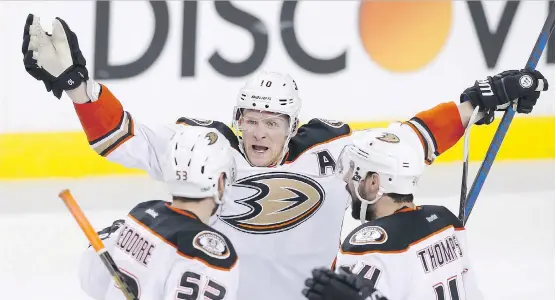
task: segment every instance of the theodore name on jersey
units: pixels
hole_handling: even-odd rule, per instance
[[[156,246],[148,239],[132,227],[128,225],[124,225],[116,241],[116,246],[125,253],[142,265],[147,266],[150,258]]]

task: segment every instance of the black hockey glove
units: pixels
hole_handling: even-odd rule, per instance
[[[313,277],[306,280],[305,283],[305,287],[302,292],[305,297],[310,300],[388,300],[373,288],[363,284],[363,280],[355,275],[345,271],[340,274],[335,273],[327,268],[321,268],[319,269],[314,269],[312,272]]]
[[[107,239],[111,234],[115,232],[124,224],[125,224],[125,220],[121,219],[114,221],[112,225],[105,228],[98,232],[97,233],[100,239],[103,240]],[[89,247],[91,247],[91,244],[89,244]]]
[[[55,96],[60,99],[63,91],[75,89],[84,81],[89,79],[88,72],[86,68],[86,61],[79,48],[77,36],[70,29],[66,22],[59,18],[55,19],[52,24],[52,34],[45,32],[41,27],[39,18],[29,13],[25,24],[23,37],[22,52],[24,56],[23,60],[26,71],[37,80],[43,81],[48,92],[52,91]]]
[[[518,99],[517,112],[527,114],[531,112],[540,95],[540,92],[548,90],[548,82],[545,78],[539,71],[509,70],[496,75],[492,77],[490,76],[483,80],[477,80],[474,85],[463,92],[460,97],[460,102],[470,101],[473,107],[480,106],[480,111],[485,112],[485,117],[475,124],[479,125],[492,123],[494,119],[494,112],[497,110],[505,110],[512,100]]]

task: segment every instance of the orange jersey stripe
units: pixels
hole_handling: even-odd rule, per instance
[[[97,101],[88,103],[80,104],[74,103],[74,107],[83,128],[87,136],[89,142],[98,140],[108,135],[120,125],[124,116],[123,108],[121,104],[110,91],[110,90],[103,85],[101,85],[101,92]]]
[[[462,124],[457,104],[453,102],[448,102],[436,106],[431,109],[418,113],[413,119],[425,127],[433,140],[437,156],[441,154],[456,144],[463,135],[465,130]]]

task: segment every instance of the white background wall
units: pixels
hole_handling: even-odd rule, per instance
[[[410,117],[415,112],[445,101],[457,101],[460,93],[477,79],[507,69],[523,67],[541,28],[548,10],[547,1],[524,1],[518,8],[496,68],[492,70],[486,69],[479,42],[465,1],[455,1],[452,25],[446,44],[434,60],[421,70],[402,74],[386,71],[369,58],[361,44],[358,28],[358,1],[321,2],[308,0],[297,5],[295,27],[300,43],[311,55],[322,58],[333,57],[347,49],[347,69],[332,75],[314,75],[298,67],[287,55],[281,41],[279,19],[281,1],[233,1],[236,6],[256,16],[266,24],[269,37],[269,49],[262,67],[291,73],[298,83],[304,103],[302,118],[317,117],[347,120],[385,120]],[[208,119],[230,120],[236,94],[247,78],[227,78],[215,72],[206,62],[215,49],[229,60],[241,60],[249,55],[253,43],[251,37],[244,29],[231,25],[217,16],[213,3],[208,1],[200,1],[198,14],[197,77],[180,79],[181,48],[182,2],[172,0],[169,4],[170,16],[169,39],[159,59],[145,73],[130,79],[105,81],[132,113],[143,122],[169,122],[182,115]],[[20,46],[24,22],[28,13],[39,15],[45,28],[49,30],[51,20],[56,16],[63,17],[78,35],[81,47],[92,72],[94,39],[94,3],[85,1],[11,1],[0,3],[2,37],[4,47],[0,47],[0,61],[4,78],[0,102],[0,132],[51,131],[80,130],[79,123],[67,98],[58,101],[23,70]],[[124,63],[134,60],[144,52],[153,34],[153,13],[147,2],[117,1],[112,3],[109,61],[113,63]],[[505,1],[483,1],[489,24],[493,31],[498,25]],[[554,115],[554,101],[539,101],[533,115]],[[553,83],[554,77],[554,65],[547,66],[544,56],[538,66]],[[555,99],[553,88],[542,99]]]

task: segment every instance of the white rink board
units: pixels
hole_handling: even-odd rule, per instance
[[[304,104],[302,120],[315,117],[353,121],[389,120],[410,117],[415,113],[445,101],[458,101],[460,93],[477,79],[508,69],[519,69],[523,67],[545,19],[548,9],[547,1],[523,1],[518,7],[495,68],[488,70],[466,1],[454,1],[449,35],[443,47],[431,62],[419,70],[407,73],[394,73],[382,68],[364,51],[358,29],[359,1],[338,1],[334,2],[306,1],[299,4],[296,10],[294,28],[301,47],[312,56],[323,59],[335,57],[346,50],[346,69],[330,75],[314,74],[299,67],[286,53],[279,30],[292,24],[279,24],[282,1],[233,1],[234,6],[259,18],[268,31],[268,50],[260,68],[289,72],[297,81]],[[171,122],[181,115],[230,122],[236,95],[247,77],[229,78],[215,71],[207,61],[216,50],[229,61],[241,61],[250,55],[254,41],[247,31],[225,21],[219,17],[212,1],[200,1],[198,7],[196,76],[180,79],[183,9],[181,0],[168,3],[170,21],[168,39],[158,59],[144,73],[128,79],[103,80],[138,120],[148,123]],[[80,124],[66,96],[60,102],[45,91],[44,86],[29,76],[23,68],[20,46],[23,27],[28,12],[40,16],[44,27],[49,30],[51,20],[57,16],[64,18],[79,37],[80,45],[92,72],[95,41],[95,4],[90,1],[0,1],[0,25],[3,43],[11,47],[0,47],[1,84],[0,107],[0,132],[31,132],[80,130]],[[152,10],[146,1],[113,1],[109,35],[110,49],[108,55],[110,63],[121,64],[133,61],[142,55],[148,46],[154,31]],[[491,30],[498,27],[506,1],[482,1],[487,21]],[[532,114],[554,116],[554,101],[540,101]],[[554,82],[554,64],[548,65],[544,54],[537,68],[545,73],[550,82]],[[545,94],[546,99],[554,99],[554,88]]]

